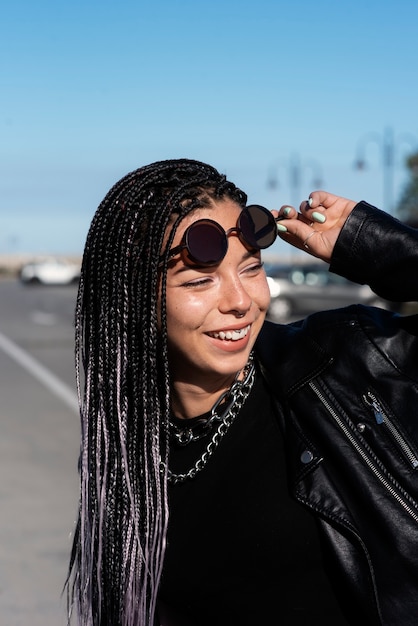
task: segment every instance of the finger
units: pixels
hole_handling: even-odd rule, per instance
[[[275,218],[276,222],[277,228],[278,233],[282,232],[287,232],[287,226],[281,221],[286,220],[291,220],[297,218],[298,216],[297,210],[288,205],[283,205],[279,211],[273,210],[272,213]]]
[[[289,205],[284,205],[279,209],[278,214],[278,219],[293,219],[297,217],[297,212],[295,208]]]
[[[278,236],[283,240],[297,248],[327,262],[330,262],[333,248],[335,244],[335,237],[330,235],[327,229],[320,225],[314,225],[313,227],[306,223],[304,219],[286,221],[286,233],[278,229]]]
[[[311,250],[309,242],[315,235],[319,235],[320,234],[318,231],[314,230],[312,230],[302,243],[303,247],[307,250]]]
[[[316,206],[312,206],[311,197],[307,201],[303,201],[300,206],[300,211],[304,218],[311,226],[316,223],[317,224],[324,224],[327,218],[325,208],[321,205]]]
[[[284,240],[301,249],[303,249],[303,243],[305,240],[314,230],[304,217],[297,213],[297,219],[289,219],[287,222],[278,222],[278,233]],[[281,227],[285,223],[286,225],[286,231]]]
[[[295,233],[288,232],[284,233],[279,232],[278,234],[281,239],[301,250],[315,257],[323,260],[329,262],[331,258],[332,250],[332,246],[329,241],[325,238],[323,233],[307,226],[308,225],[303,225],[303,229],[300,225]]]
[[[358,202],[339,196],[335,195],[325,191],[321,190],[317,191],[311,192],[309,196],[309,203],[311,208],[320,210],[325,209],[325,210],[333,208],[337,209],[339,211],[351,211]]]
[[[309,196],[308,202],[311,209],[319,208],[320,210],[321,207],[325,209],[333,205],[340,197],[323,190],[317,190],[310,193]]]

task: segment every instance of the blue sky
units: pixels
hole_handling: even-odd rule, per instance
[[[167,158],[189,157],[209,162],[225,173],[248,193],[250,200],[272,208],[303,200],[321,179],[321,187],[356,200],[365,199],[385,209],[391,195],[393,206],[405,182],[404,156],[418,150],[418,3],[414,0],[353,0],[349,3],[321,0],[257,0],[213,0],[204,3],[197,0],[71,0],[17,0],[2,7],[0,30],[1,97],[0,102],[0,253],[81,253],[92,214],[110,187],[124,174],[146,163]],[[390,144],[395,163],[390,170],[394,180],[391,192],[384,191],[383,142]],[[361,174],[352,167],[360,151],[369,165]],[[266,184],[271,176],[279,183],[274,190]],[[291,184],[291,174],[297,171],[300,184]]]

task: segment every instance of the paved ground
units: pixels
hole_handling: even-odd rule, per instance
[[[70,536],[75,518],[78,492],[77,457],[79,432],[78,418],[74,411],[5,352],[0,349],[0,626],[66,626],[66,600],[61,594],[65,579],[71,543]]]

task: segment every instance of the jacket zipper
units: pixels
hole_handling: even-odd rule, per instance
[[[418,523],[418,512],[403,496],[389,481],[358,442],[356,438],[340,416],[330,404],[321,391],[312,381],[308,384],[326,408],[357,452],[362,458],[369,468],[384,487],[405,511],[412,517],[414,521]]]
[[[399,447],[402,452],[413,468],[418,468],[418,458],[404,438],[397,427],[392,421],[374,394],[370,390],[368,393],[363,396],[365,403],[373,410],[376,423],[379,425],[383,424],[386,428],[392,438]]]

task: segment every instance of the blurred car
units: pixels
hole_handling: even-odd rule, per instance
[[[37,259],[27,263],[20,269],[19,277],[22,283],[27,284],[62,285],[68,285],[78,282],[80,275],[80,267],[79,265],[60,258],[50,257],[47,258]]]
[[[283,264],[266,264],[265,269],[271,296],[271,302],[267,317],[275,321],[283,321],[293,316],[301,314],[303,315],[322,310],[331,309],[358,303],[386,308],[390,308],[390,304],[378,296],[366,285],[359,285],[328,271],[328,264],[322,263],[289,265]]]

